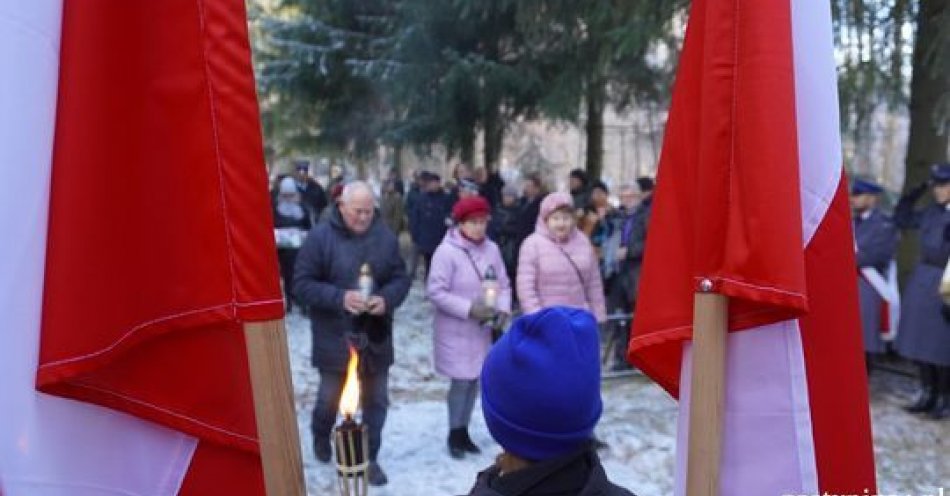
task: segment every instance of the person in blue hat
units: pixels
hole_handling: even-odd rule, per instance
[[[488,353],[481,371],[481,403],[486,424],[492,436],[504,450],[492,466],[478,474],[471,496],[589,495],[615,496],[633,496],[631,492],[608,481],[592,442],[593,430],[601,415],[599,347],[598,327],[595,317],[585,310],[555,305],[518,318]]]
[[[908,191],[900,200],[895,209],[895,223],[902,229],[919,229],[920,258],[905,287],[903,294],[903,304],[895,346],[899,354],[917,363],[919,368],[920,392],[916,401],[904,408],[911,413],[924,413],[936,420],[950,418],[950,314],[939,293],[940,282],[950,255],[950,163],[940,163],[931,167],[931,180]],[[913,208],[929,186],[932,191],[934,203],[922,209]]]
[[[882,318],[882,309],[884,302],[880,287],[876,287],[868,277],[868,271],[874,271],[870,276],[878,275],[877,284],[881,284],[887,280],[890,274],[899,236],[893,220],[878,207],[879,197],[884,190],[880,185],[869,180],[857,178],[852,181],[850,202],[852,206],[855,238],[857,247],[856,258],[858,270],[858,284],[860,311],[865,349],[867,356],[869,371],[872,356],[881,354],[886,351],[881,332],[886,323]]]

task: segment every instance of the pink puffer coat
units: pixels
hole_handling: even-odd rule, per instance
[[[483,291],[480,277],[476,267],[483,277],[489,265],[493,266],[498,282],[497,310],[507,313],[511,312],[511,289],[499,248],[489,239],[477,245],[464,238],[454,227],[445,236],[433,255],[427,283],[427,295],[436,308],[434,320],[434,364],[437,372],[454,379],[474,379],[479,376],[484,359],[491,345],[491,329],[467,317],[473,300],[481,296]],[[466,249],[471,256],[466,255]]]
[[[520,248],[516,281],[518,298],[524,313],[532,313],[549,306],[564,305],[586,309],[594,314],[599,322],[605,321],[605,298],[597,259],[592,245],[588,238],[575,227],[566,241],[557,242],[544,221],[548,215],[559,207],[572,205],[571,197],[566,193],[551,193],[542,202],[534,233],[527,237]]]

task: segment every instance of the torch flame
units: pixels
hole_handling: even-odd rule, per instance
[[[357,374],[357,370],[359,357],[352,345],[349,349],[349,360],[347,366],[347,371],[340,401],[340,410],[343,415],[352,417],[358,408],[359,394],[360,389]]]

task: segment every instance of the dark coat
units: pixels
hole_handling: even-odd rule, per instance
[[[299,248],[285,247],[278,247],[277,252],[278,260],[286,304],[290,305],[292,301],[292,288],[295,263]],[[303,215],[300,219],[289,216],[282,215],[275,205],[273,209],[274,228],[297,228],[307,232],[312,228],[312,224],[308,208],[302,208]]]
[[[518,250],[521,239],[519,235],[519,220],[520,208],[517,204],[507,207],[500,204],[492,210],[491,219],[488,228],[488,235],[499,247],[508,277],[513,280],[516,273],[516,267],[518,256]]]
[[[468,496],[529,496],[533,495],[556,496],[635,496],[632,492],[615,485],[608,480],[595,450],[588,449],[559,458],[537,463],[531,466],[499,477],[499,467],[493,466],[479,473],[475,484]]]
[[[895,255],[898,238],[898,232],[892,219],[878,209],[873,209],[865,216],[855,216],[855,236],[857,248],[856,259],[858,269],[869,268],[876,270],[884,277],[888,266]],[[865,350],[870,353],[883,353],[885,349],[881,337],[883,300],[870,283],[859,274],[858,278],[859,300]]]
[[[361,351],[361,364],[371,371],[390,366],[393,362],[392,315],[405,298],[410,285],[395,237],[379,218],[378,211],[368,231],[356,236],[346,227],[337,207],[333,207],[326,222],[320,224],[310,232],[298,255],[295,268],[294,295],[305,305],[309,306],[313,341],[312,364],[323,371],[343,372],[348,358],[347,343],[351,343]],[[362,263],[369,263],[374,280],[374,294],[381,296],[386,302],[387,315],[378,317],[365,315],[354,317],[343,308],[345,290],[356,289],[359,271]]]
[[[479,195],[486,199],[491,207],[494,208],[501,204],[502,189],[504,188],[505,182],[497,172],[492,172],[488,174],[486,182],[479,185]]]
[[[907,229],[917,228],[920,232],[920,260],[907,281],[902,296],[902,307],[895,346],[898,353],[907,358],[921,362],[943,366],[950,366],[950,325],[941,313],[943,303],[939,294],[939,287],[943,272],[950,256],[950,213],[944,205],[932,205],[922,210],[914,210],[913,205],[917,198],[909,196],[901,199],[895,211],[895,221],[900,228]],[[915,192],[919,198],[923,191]]]
[[[518,215],[518,222],[517,226],[519,247],[522,242],[530,235],[534,232],[537,220],[540,213],[540,206],[543,199],[544,195],[539,195],[532,200],[525,199]]]
[[[591,196],[590,190],[586,185],[580,189],[576,190],[571,190],[570,194],[572,198],[573,208],[576,210],[581,210],[586,208],[590,204]]]
[[[387,193],[382,195],[380,202],[380,212],[384,222],[394,234],[398,237],[404,228],[406,223],[405,218],[405,210],[403,198],[400,194],[394,193]]]
[[[305,184],[301,185],[298,181],[297,188],[305,206],[309,211],[311,218],[318,219],[328,204],[327,196],[321,185],[314,178],[308,178]]]
[[[448,227],[445,221],[449,218],[453,203],[448,194],[442,191],[424,192],[414,199],[412,210],[409,214],[410,229],[413,234],[413,238],[422,253],[432,255],[444,237]]]
[[[411,241],[415,244],[417,244],[417,235],[413,221],[414,210],[417,208],[419,199],[422,195],[422,192],[414,181],[410,186],[409,190],[405,198],[405,211],[407,218]]]
[[[620,298],[632,308],[635,306],[638,289],[650,215],[652,208],[652,195],[642,201],[635,209],[631,215],[625,217],[621,225],[621,246],[627,248],[626,257],[621,261],[618,271],[620,275],[618,281]]]
[[[309,231],[312,227],[312,223],[309,211],[305,207],[303,218],[298,219],[280,214],[275,205],[273,209],[274,223],[274,228],[298,228]]]

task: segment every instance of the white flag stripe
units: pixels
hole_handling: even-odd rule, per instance
[[[792,30],[798,142],[804,245],[807,246],[824,217],[836,192],[842,173],[842,160],[838,113],[837,76],[833,53],[832,27],[830,6],[828,0],[789,0],[791,4]]]
[[[744,494],[752,490],[755,494],[814,493],[818,490],[811,434],[811,424],[800,334],[797,321],[790,320],[728,335],[724,418],[720,484],[721,494]],[[681,372],[675,494],[685,495],[686,455],[688,448],[688,419],[691,394],[691,346],[688,342],[684,348],[683,368]]]
[[[49,197],[49,187],[59,60],[61,0],[0,0],[0,66],[6,69],[0,81],[0,175],[0,231],[5,236],[0,246],[0,362],[3,366],[0,387],[0,494],[11,496],[176,495],[197,444],[191,437],[103,408],[37,393],[34,388],[39,339]]]

